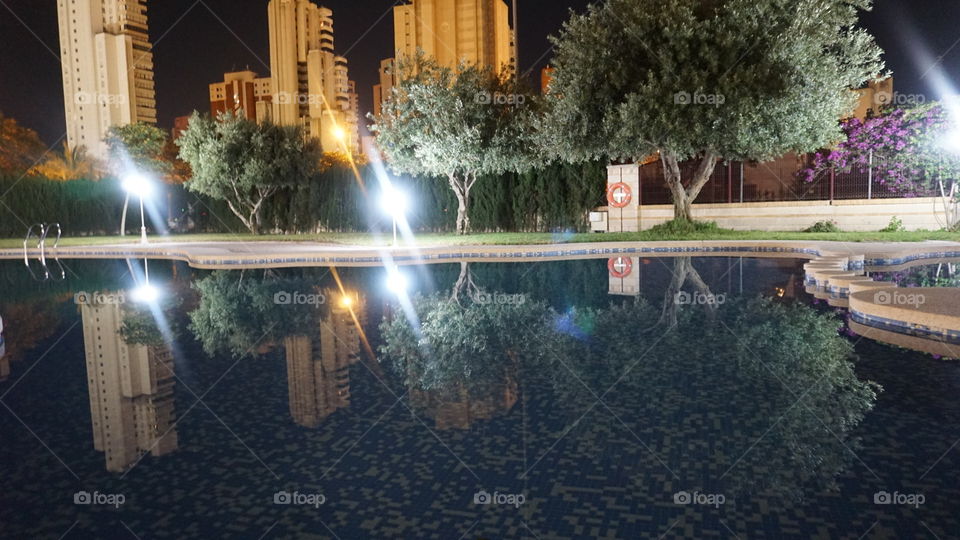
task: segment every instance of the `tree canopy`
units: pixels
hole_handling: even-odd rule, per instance
[[[45,152],[44,146],[36,132],[19,124],[15,119],[5,116],[0,111],[0,173],[11,174],[23,174],[41,161]]]
[[[259,233],[262,227],[262,213],[264,202],[277,193],[280,188],[303,182],[317,173],[322,154],[316,140],[305,138],[297,127],[278,126],[270,123],[258,124],[250,120],[222,114],[217,120],[195,113],[191,118],[188,128],[177,142],[180,147],[180,157],[192,167],[193,176],[185,185],[189,190],[225,201],[230,209],[253,234]]]
[[[105,140],[107,146],[110,166],[115,175],[122,176],[126,174],[133,168],[139,172],[162,177],[168,174],[173,167],[164,155],[164,149],[167,139],[166,131],[148,124],[140,122],[132,124],[111,127],[108,131]]]
[[[856,27],[859,11],[871,9],[873,0],[609,0],[571,18],[556,39],[555,71],[548,96],[549,113],[542,125],[541,139],[548,154],[569,160],[582,160],[605,156],[614,160],[640,160],[658,151],[674,201],[677,219],[690,219],[692,204],[719,160],[765,160],[790,151],[811,151],[841,139],[838,120],[853,110],[856,97],[851,90],[880,75],[884,68],[880,50],[866,31]],[[700,159],[692,178],[681,178],[679,161]]]
[[[510,79],[498,76],[491,69],[462,64],[455,70],[438,65],[433,59],[419,56],[401,62],[398,66],[400,81],[384,105],[380,116],[372,117],[374,124],[369,128],[377,134],[379,147],[386,154],[390,166],[396,173],[445,178],[458,198],[457,231],[462,234],[470,231],[469,211],[471,190],[480,176],[527,169],[534,163],[535,154],[526,129],[535,104],[533,96]]]

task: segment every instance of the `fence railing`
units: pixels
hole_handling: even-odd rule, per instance
[[[789,155],[774,161],[759,163],[739,162],[719,163],[695,202],[708,204],[719,203],[801,201],[898,198],[908,196],[937,196],[934,188],[912,192],[908,195],[891,188],[880,173],[883,169],[882,163],[875,166],[872,171],[868,168],[846,171],[828,170],[817,175],[812,182],[807,182],[796,174],[802,169],[803,161],[801,156]],[[640,202],[644,205],[671,204],[671,195],[666,183],[661,163],[657,161],[640,167]],[[686,162],[681,165],[681,176],[686,179],[691,177],[698,163]],[[918,178],[918,185],[933,185],[923,178]]]

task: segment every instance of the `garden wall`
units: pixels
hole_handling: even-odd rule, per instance
[[[820,221],[833,220],[843,231],[878,231],[888,225],[894,216],[900,219],[907,230],[939,230],[944,226],[938,222],[935,208],[942,208],[939,199],[932,197],[898,199],[770,202],[719,204],[695,204],[693,208],[695,219],[702,221],[715,221],[720,227],[737,230],[796,231],[805,229]],[[599,212],[608,212],[608,232],[631,232],[648,229],[671,220],[674,214],[673,205],[632,205],[621,209],[604,207],[595,210]]]

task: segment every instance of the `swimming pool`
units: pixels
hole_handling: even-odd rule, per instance
[[[404,278],[391,280],[383,268],[194,270],[181,263],[149,261],[150,282],[159,293],[155,302],[144,302],[144,261],[68,261],[63,281],[36,282],[16,263],[0,263],[0,297],[9,375],[0,385],[2,447],[0,511],[4,536],[208,538],[705,538],[831,538],[949,537],[959,529],[956,441],[960,436],[960,365],[848,334],[843,312],[819,303],[806,292],[801,259],[639,257],[534,263],[455,263],[403,268]]]

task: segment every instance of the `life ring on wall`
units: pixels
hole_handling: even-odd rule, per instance
[[[624,278],[628,276],[632,273],[633,265],[632,259],[628,257],[617,257],[613,258],[610,258],[608,262],[608,269],[612,277],[617,278]]]
[[[629,185],[621,182],[609,185],[607,192],[607,200],[611,207],[618,208],[623,208],[629,205],[632,200],[632,190]]]

